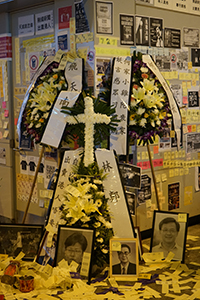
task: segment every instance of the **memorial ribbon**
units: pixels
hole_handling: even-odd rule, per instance
[[[111,133],[110,138],[110,149],[115,150],[117,154],[121,154],[126,155],[127,153],[127,131],[128,113],[129,101],[130,97],[131,77],[131,73],[132,61],[130,55],[125,57],[116,57],[114,61],[113,74],[111,94],[111,101],[110,105],[115,107],[116,113],[120,121],[118,125],[117,131],[115,133]]]
[[[65,69],[65,76],[67,80],[68,84],[68,91],[61,91],[55,103],[51,114],[44,132],[41,142],[43,144],[58,148],[61,141],[62,137],[67,121],[68,115],[61,112],[61,108],[64,106],[72,107],[75,103],[78,97],[82,90],[82,81],[83,65],[83,61],[81,58],[77,58],[72,62],[67,62]]]

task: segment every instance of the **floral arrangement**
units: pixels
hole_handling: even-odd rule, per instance
[[[68,86],[64,76],[64,71],[58,69],[59,63],[53,62],[42,74],[37,80],[34,86],[29,95],[28,99],[27,104],[23,113],[23,125],[27,132],[28,136],[35,140],[36,143],[39,143],[46,125],[46,121],[48,117],[55,99],[61,90],[67,90]]]
[[[113,235],[112,226],[110,222],[110,214],[106,198],[103,189],[102,183],[105,178],[105,174],[103,177],[103,170],[99,170],[97,163],[95,162],[86,167],[82,159],[77,168],[73,170],[73,174],[71,177],[71,182],[65,187],[64,196],[61,208],[62,214],[61,218],[64,220],[66,225],[77,227],[86,227],[95,229],[96,234],[94,242],[94,266],[102,267],[109,262],[109,240]]]
[[[100,144],[103,140],[109,136],[110,130],[114,131],[119,121],[115,113],[115,109],[109,106],[99,98],[91,96],[90,97],[83,92],[75,104],[72,108],[67,107],[63,107],[62,112],[67,114],[66,122],[68,122],[67,131],[72,138],[76,138],[78,135],[78,144],[84,147],[84,152],[81,158],[79,165],[73,169],[73,174],[70,178],[70,182],[65,188],[64,196],[61,207],[62,214],[62,218],[67,225],[78,227],[87,227],[96,229],[96,235],[94,243],[95,258],[94,265],[102,267],[109,262],[109,240],[113,235],[112,226],[110,222],[110,214],[107,202],[109,201],[105,196],[102,183],[105,178],[105,174],[103,177],[103,170],[99,170],[97,163],[94,159],[94,149],[96,145]]]
[[[115,112],[115,108],[108,105],[98,97],[97,99],[89,93],[82,92],[73,107],[63,107],[62,112],[68,115],[66,119],[67,123],[65,134],[65,139],[70,140],[70,139],[75,140],[77,139],[78,144],[80,147],[84,147],[86,153],[85,154],[89,153],[89,157],[86,158],[87,164],[92,163],[94,159],[93,157],[94,147],[98,145],[110,135],[110,131],[115,131],[119,121]],[[89,121],[88,127],[86,130],[85,121]]]
[[[155,76],[142,60],[142,53],[133,53],[133,73],[132,92],[130,105],[129,124],[129,134],[130,140],[138,139],[140,140],[139,145],[142,141],[144,146],[147,142],[153,143],[157,134],[162,137],[164,129],[168,127],[168,121],[171,117],[168,100],[164,90],[159,82]]]

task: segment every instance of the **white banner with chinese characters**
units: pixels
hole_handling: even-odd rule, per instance
[[[51,238],[53,234],[53,233],[57,233],[59,223],[61,216],[61,212],[60,208],[62,204],[63,198],[64,189],[69,182],[69,179],[71,175],[72,171],[72,167],[78,164],[80,157],[80,155],[84,149],[80,148],[76,150],[73,150],[65,151],[61,167],[57,184],[54,196],[52,207],[50,213],[47,227],[47,231],[51,231],[48,239],[51,243]]]
[[[82,89],[82,82],[83,62],[81,58],[77,58],[72,62],[68,62],[65,69],[65,76],[68,83],[68,91],[61,91],[55,103],[51,114],[44,132],[41,142],[43,144],[58,148],[67,122],[68,115],[61,112],[61,108],[64,106],[72,107],[75,103]]]
[[[104,190],[106,198],[109,198],[108,204],[110,208],[111,214],[111,221],[113,228],[115,236],[119,238],[134,238],[134,229],[133,224],[129,210],[123,187],[121,181],[119,171],[117,164],[116,159],[112,150],[100,149],[96,149],[95,153],[98,165],[100,169],[104,168],[104,172],[107,176],[103,183]]]
[[[131,77],[131,71],[132,61],[130,55],[125,57],[116,57],[114,61],[113,74],[112,84],[111,97],[111,101],[110,106],[114,105],[117,114],[120,121],[118,125],[117,131],[115,133],[111,133],[110,138],[110,149],[116,150],[117,154],[121,154],[126,155],[127,151],[127,134],[128,112],[130,95]]]

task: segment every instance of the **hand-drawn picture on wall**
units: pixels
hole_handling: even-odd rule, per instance
[[[132,15],[126,15],[120,14],[120,44],[123,45],[134,45],[134,16]]]
[[[171,84],[170,87],[172,91],[174,97],[179,107],[183,106],[182,105],[182,85],[180,84]]]
[[[150,41],[151,47],[163,47],[163,19],[151,18],[150,19]]]
[[[188,89],[188,108],[199,108],[199,95],[198,91],[189,91]]]
[[[171,210],[179,208],[180,189],[180,184],[178,181],[177,183],[169,184],[168,187],[168,210]]]
[[[183,28],[183,46],[186,47],[199,47],[199,29],[189,28]]]
[[[181,30],[178,29],[164,28],[164,47],[171,48],[176,48],[176,49],[181,47]]]
[[[192,48],[191,50],[191,54],[192,66],[195,67],[200,67],[200,48]]]
[[[135,16],[135,37],[136,45],[149,46],[149,19],[148,17],[140,16]]]
[[[113,34],[113,3],[111,2],[106,2],[96,1],[96,33],[99,34]]]

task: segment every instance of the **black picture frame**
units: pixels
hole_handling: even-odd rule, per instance
[[[187,213],[163,211],[154,211],[153,221],[152,228],[152,234],[150,246],[150,252],[163,252],[163,258],[166,258],[169,252],[173,252],[175,255],[172,260],[176,261],[180,261],[184,263],[186,241],[188,222],[189,214]],[[164,246],[167,245],[168,249]],[[171,244],[171,249],[169,248]]]
[[[139,270],[138,249],[138,239],[136,238],[111,238],[110,241],[110,277],[115,277],[115,280],[131,280],[131,278],[138,277]],[[123,274],[123,270],[121,268],[120,260],[121,254],[119,253],[125,253],[121,255],[126,257],[129,262],[128,266],[127,266],[125,274]],[[128,254],[125,254],[127,250]]]
[[[58,230],[57,244],[55,258],[55,266],[57,266],[60,261],[64,260],[68,261],[68,264],[75,261],[78,265],[76,270],[80,275],[83,280],[90,282],[91,277],[91,273],[92,263],[94,238],[95,230],[88,228],[77,228],[63,225],[59,225]],[[73,257],[71,256],[73,252]],[[75,255],[74,253],[75,250]]]
[[[99,34],[113,34],[113,2],[95,1],[96,15],[96,33]],[[108,23],[108,25],[105,24]],[[100,25],[101,23],[102,25],[102,26]],[[110,21],[110,26],[109,24]],[[104,26],[103,24],[104,22]]]
[[[40,243],[43,233],[43,225],[18,224],[7,224],[4,223],[0,224],[0,254],[7,254],[15,259],[19,253],[22,252],[26,255],[23,258],[23,260],[28,260],[33,261],[37,255]]]

